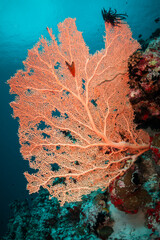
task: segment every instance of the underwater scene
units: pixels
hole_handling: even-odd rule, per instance
[[[18,0],[0,0],[0,109],[1,113],[0,122],[1,129],[0,152],[0,240],[137,240],[160,240],[160,0],[83,0],[79,1],[67,0],[30,0],[26,1]]]

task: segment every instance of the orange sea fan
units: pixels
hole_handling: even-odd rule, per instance
[[[83,194],[87,194],[99,188],[105,189],[113,179],[127,170],[136,159],[137,157],[148,149],[148,134],[141,130],[136,130],[136,126],[133,122],[134,116],[133,111],[127,96],[129,94],[127,65],[129,56],[140,47],[137,41],[133,40],[131,32],[127,24],[123,24],[120,26],[115,26],[105,23],[106,32],[105,43],[105,48],[93,55],[89,54],[89,50],[84,41],[81,32],[77,31],[74,19],[69,18],[59,25],[60,34],[59,39],[60,44],[58,45],[51,29],[47,29],[52,41],[50,42],[43,38],[28,52],[28,56],[24,64],[26,70],[20,70],[8,81],[11,88],[10,92],[17,95],[16,99],[11,104],[14,111],[14,117],[18,117],[20,125],[19,130],[19,136],[21,147],[21,152],[24,158],[29,160],[30,167],[36,170],[34,174],[24,173],[28,181],[27,189],[32,193],[37,192],[41,186],[49,191],[50,195],[56,197],[60,200],[62,205],[67,201],[80,201]]]

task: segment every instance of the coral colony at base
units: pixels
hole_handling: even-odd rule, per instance
[[[149,45],[145,52],[135,51],[141,47],[138,42],[132,38],[131,30],[126,23],[122,21],[128,16],[124,14],[119,14],[115,11],[102,9],[102,13],[105,24],[105,48],[91,55],[82,37],[82,33],[77,30],[74,19],[68,18],[58,26],[60,31],[59,40],[59,46],[51,29],[46,28],[51,38],[51,42],[43,38],[28,52],[28,56],[24,64],[25,70],[19,70],[9,81],[11,93],[17,95],[16,99],[11,103],[14,113],[14,117],[19,117],[19,136],[21,147],[21,152],[24,158],[29,161],[30,168],[35,171],[31,174],[25,172],[24,174],[28,182],[27,188],[30,193],[40,192],[30,205],[27,200],[21,203],[17,201],[11,204],[13,215],[10,220],[8,234],[3,239],[29,240],[36,239],[64,239],[69,240],[92,239],[116,239],[120,240],[124,239],[159,239],[160,205],[159,197],[160,153],[160,134],[150,130],[148,133],[140,128],[143,123],[150,127],[148,119],[154,118],[159,119],[159,76],[160,72],[158,47],[159,39]],[[136,123],[140,125],[138,130]]]

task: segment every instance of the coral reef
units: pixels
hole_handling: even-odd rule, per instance
[[[160,133],[155,133],[151,138],[150,144],[150,148],[152,151],[152,158],[154,161],[156,165],[156,169],[158,174],[160,175]]]
[[[136,214],[140,211],[142,211],[146,220],[145,221],[145,226],[152,230],[151,236],[156,237],[152,239],[156,239],[160,235],[159,220],[160,222],[159,215],[159,210],[160,202],[159,204],[160,194],[160,175],[157,166],[158,166],[153,157],[154,152],[150,150],[138,158],[138,159],[135,163],[124,175],[119,177],[110,185],[109,189],[111,201],[114,206],[120,210],[128,214]],[[157,139],[151,143],[157,142]]]
[[[140,173],[138,172],[138,168],[135,167],[135,165],[129,169],[122,177],[119,177],[110,185],[109,189],[111,198],[111,202],[120,210],[125,212],[133,214],[137,213],[140,208],[145,207],[146,204],[151,202],[151,197],[146,190],[142,187],[142,183],[140,179]]]
[[[152,135],[150,149],[151,149],[150,156],[150,160],[149,158],[147,162],[147,158],[145,156],[145,161],[142,162],[140,166],[141,170],[143,171],[143,175],[145,179],[144,187],[149,193],[152,198],[152,202],[149,207],[145,213],[146,223],[145,221],[146,226],[150,229],[152,229],[152,234],[149,235],[154,239],[160,239],[156,237],[159,236],[160,238],[160,200],[159,202],[160,196],[160,134],[156,133]]]
[[[150,230],[151,228],[153,233],[151,235],[153,240],[153,237],[157,238],[155,237],[160,236],[160,201],[157,201],[154,208],[150,208],[147,210],[146,219],[146,224]]]
[[[108,197],[101,193],[94,192],[88,196],[84,196],[83,202],[67,203],[61,208],[56,198],[49,199],[49,195],[46,190],[41,189],[39,195],[33,201],[30,205],[27,200],[20,202],[16,201],[11,204],[11,208],[13,213],[8,225],[8,232],[4,238],[3,236],[3,240],[15,239],[16,240],[30,240],[34,239],[42,240],[46,239],[47,240],[71,240],[69,239],[78,240],[94,239],[96,240],[107,239],[109,235],[111,235],[113,231],[112,227],[113,225],[113,219],[112,221],[106,202]]]
[[[159,128],[160,114],[160,37],[150,42],[145,52],[137,51],[129,60],[129,64],[130,82],[129,80],[130,88],[130,92],[129,97],[135,112],[135,122],[142,127],[146,127],[150,126],[152,128]]]
[[[128,239],[129,235],[131,239],[142,239],[149,240],[152,235],[152,239],[158,239],[159,235],[159,206],[160,193],[159,188],[160,184],[160,180],[154,160],[152,157],[152,151],[150,150],[138,158],[134,165],[122,176],[118,177],[105,192],[99,190],[88,195],[84,195],[81,202],[65,203],[63,207],[61,207],[57,199],[53,198],[49,199],[49,194],[46,189],[41,188],[38,196],[29,204],[27,200],[21,203],[16,201],[11,204],[12,214],[8,226],[8,232],[2,240],[12,240],[10,239],[20,240],[24,239],[29,240],[35,239],[44,240],[71,240],[69,239],[77,240],[86,239],[103,240]],[[136,231],[136,222],[140,221],[142,225],[142,219],[144,222],[142,227],[141,225],[142,233],[140,230]],[[122,225],[119,223],[121,216],[120,211],[123,217]],[[157,138],[152,144],[157,145]],[[134,218],[128,216],[135,216],[136,221],[134,224]],[[118,230],[121,225],[122,231]],[[117,209],[116,211],[113,207],[113,204]],[[127,225],[129,220],[131,225]],[[131,236],[129,231],[132,231]]]
[[[37,240],[51,239],[51,229],[54,225],[55,229],[57,226],[58,214],[60,207],[58,202],[57,199],[53,198],[54,199],[49,200],[47,192],[42,190],[38,196],[33,201],[31,207],[27,199],[26,200],[22,202],[18,201],[14,201],[10,206],[10,207],[12,211],[12,215],[9,221],[8,228],[8,232],[4,238],[2,239],[11,239],[20,240],[24,239],[28,240],[32,240],[39,239]]]
[[[109,196],[108,192],[102,193],[101,191],[93,192],[89,195],[83,197],[83,202],[67,203],[61,208],[56,198],[49,199],[49,195],[46,190],[41,188],[38,196],[29,204],[27,200],[21,203],[16,201],[11,204],[12,214],[8,226],[8,231],[3,240],[12,240],[10,239],[19,240],[31,240],[35,239],[42,240],[68,240],[72,239],[75,240],[98,240],[133,239],[142,239],[149,240],[153,229],[154,233],[154,236],[158,236],[158,225],[155,224],[155,219],[159,222],[158,207],[148,206],[145,213],[146,219],[146,227],[141,225],[142,233],[140,230],[136,231],[136,224],[134,220],[136,217],[136,222],[142,221],[144,217],[143,214],[138,211],[138,213],[133,215],[128,211],[125,213],[121,211],[122,215],[115,210],[109,200]],[[123,217],[123,221],[119,222],[121,217]],[[130,225],[128,226],[128,221],[130,221]],[[132,211],[134,205],[132,203]],[[128,216],[136,216],[132,217],[128,218]],[[129,231],[132,231],[131,236]],[[119,227],[122,228],[120,232]],[[142,203],[141,206],[143,208]],[[131,210],[130,206],[129,210]]]
[[[141,45],[143,51],[145,51],[150,43],[152,41],[156,39],[160,36],[160,28],[157,28],[151,35],[149,38],[144,40],[142,37],[141,33],[138,38],[138,41]]]

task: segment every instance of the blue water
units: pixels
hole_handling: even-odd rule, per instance
[[[160,26],[160,22],[153,21],[159,17],[160,1],[156,0],[83,0],[79,1],[71,0],[29,0],[25,1],[21,0],[0,0],[0,86],[0,132],[1,136],[0,141],[0,207],[0,232],[1,236],[5,232],[9,214],[9,202],[18,199],[28,198],[28,192],[25,190],[26,186],[26,181],[22,173],[28,169],[28,162],[24,161],[19,151],[20,146],[18,140],[18,122],[11,117],[12,111],[8,103],[14,98],[9,95],[9,87],[6,82],[18,69],[23,68],[22,61],[27,57],[27,49],[30,49],[39,39],[41,35],[50,38],[46,29],[47,26],[53,29],[54,34],[58,35],[57,24],[68,17],[77,18],[76,22],[78,30],[83,32],[83,36],[86,43],[89,46],[91,54],[103,47],[104,23],[101,14],[101,10],[103,7],[107,9],[110,7],[117,10],[120,13],[128,13],[127,21],[130,26],[133,33],[133,37],[137,39],[141,33],[143,39],[148,38]]]

